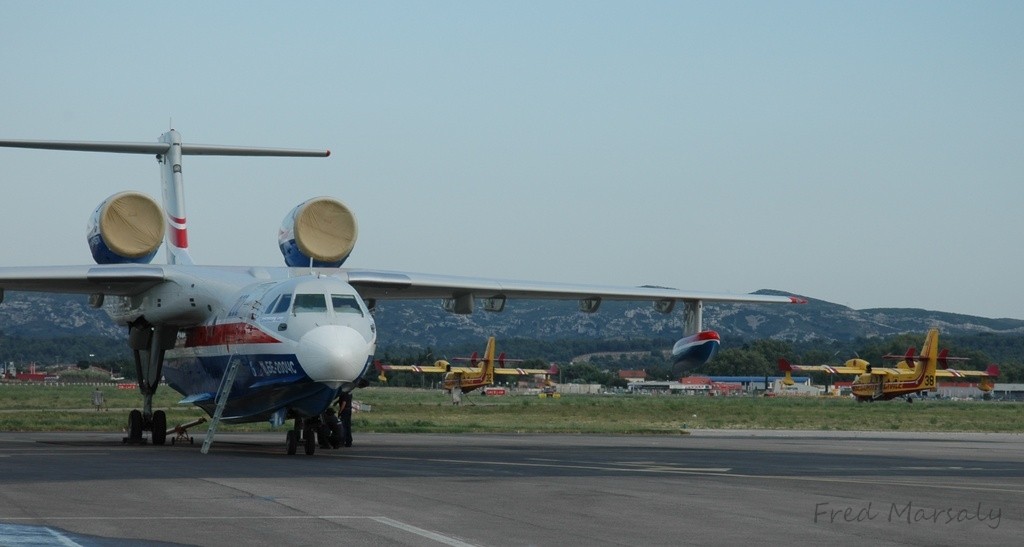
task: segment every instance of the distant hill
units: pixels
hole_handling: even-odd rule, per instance
[[[375,313],[382,346],[436,347],[478,342],[488,336],[542,340],[581,339],[678,338],[683,330],[681,313],[660,314],[650,304],[605,302],[596,314],[578,312],[576,303],[541,300],[509,300],[504,312],[496,313],[480,311],[470,315],[455,315],[443,311],[438,300],[379,302]],[[946,335],[995,334],[1024,334],[1024,320],[984,318],[929,310],[889,308],[858,310],[812,298],[806,305],[763,305],[709,304],[704,307],[704,325],[731,339],[753,339],[770,338],[796,342],[821,341],[846,341],[905,333],[921,333],[931,327],[937,327]],[[7,292],[0,308],[0,333],[20,337],[98,336],[119,338],[126,335],[126,329],[113,324],[102,311],[88,307],[86,296]],[[788,294],[765,290],[765,294]]]
[[[67,336],[89,336],[122,337],[127,335],[127,329],[114,324],[103,311],[89,307],[86,295],[71,295],[5,291],[3,302],[0,306],[0,334],[30,338],[47,338]]]

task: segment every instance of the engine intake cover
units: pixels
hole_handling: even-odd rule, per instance
[[[348,207],[338,200],[327,197],[319,197],[308,200],[297,206],[285,217],[279,235],[279,246],[288,266],[293,267],[338,267],[342,265],[354,248],[358,233],[358,229],[356,219]]]
[[[163,211],[157,202],[145,194],[129,191],[112,195],[98,205],[93,213],[88,224],[87,238],[94,260],[99,264],[148,263],[153,259],[163,240],[164,228]]]

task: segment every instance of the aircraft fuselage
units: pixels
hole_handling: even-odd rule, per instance
[[[133,297],[107,297],[103,307],[115,322],[130,326],[141,322],[178,328],[173,347],[167,350],[163,374],[168,385],[186,397],[183,402],[196,404],[212,415],[220,382],[232,361],[238,361],[238,368],[223,419],[226,423],[271,420],[279,423],[289,417],[314,417],[325,411],[340,390],[350,390],[366,369],[376,348],[376,327],[365,303],[352,286],[338,277],[284,268],[226,270],[222,268],[184,267],[205,281],[201,284],[178,280],[165,282]]]

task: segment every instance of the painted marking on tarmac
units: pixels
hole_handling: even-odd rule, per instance
[[[476,547],[476,545],[448,536],[383,516],[309,515],[291,516],[168,516],[126,517],[83,516],[71,517],[53,517],[49,516],[8,518],[0,516],[0,520],[17,521],[150,521],[203,521],[262,520],[369,520],[419,536],[423,538],[454,547]],[[81,547],[79,543],[53,529],[43,526],[0,524],[0,545],[6,546],[33,545],[63,545],[67,547]]]
[[[404,461],[427,461],[445,464],[470,465],[484,465],[500,467],[515,467],[588,470],[620,472],[683,474],[712,474],[719,475],[728,473],[732,468],[698,467],[678,467],[666,464],[627,462],[614,462],[609,464],[593,462],[557,463],[490,461],[405,457],[387,456],[373,456],[355,455],[351,458],[366,459]]]
[[[417,527],[386,517],[368,517],[370,519],[392,527],[397,528],[434,541],[455,547],[475,547],[475,546],[457,539]]]
[[[81,545],[58,531],[48,527],[40,526],[20,525],[0,524],[0,545],[13,547],[20,546],[61,545],[68,547],[80,547]]]
[[[65,452],[55,452],[51,451],[47,452],[25,451],[6,451],[0,453],[0,458],[23,457],[30,457],[34,458],[45,457],[61,457],[88,456],[105,455],[111,453],[108,451],[87,451]]]
[[[897,470],[907,470],[944,471],[982,471],[986,468],[980,467],[947,466],[937,466],[933,467],[925,466],[904,466],[900,467],[896,467]]]
[[[447,464],[466,465],[484,465],[508,467],[523,467],[645,473],[687,475],[704,475],[734,478],[846,484],[873,484],[896,485],[938,489],[992,492],[1024,493],[1024,489],[974,483],[965,485],[953,484],[944,484],[933,481],[918,481],[868,478],[862,479],[835,477],[811,477],[795,475],[778,475],[739,473],[730,472],[732,468],[694,467],[679,467],[651,462],[619,462],[612,464],[604,464],[588,462],[572,463],[541,463],[444,459],[430,459],[406,457],[384,456],[352,455],[352,459],[367,459],[405,461],[428,461]]]

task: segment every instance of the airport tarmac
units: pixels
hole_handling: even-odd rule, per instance
[[[200,454],[201,436],[191,445],[127,446],[113,433],[0,433],[0,545],[480,545],[720,545],[769,540],[821,544],[1017,545],[1024,534],[1024,435],[867,432],[693,431],[688,435],[641,436],[358,434],[353,448],[289,456],[284,453],[284,433],[219,434],[209,454]]]

